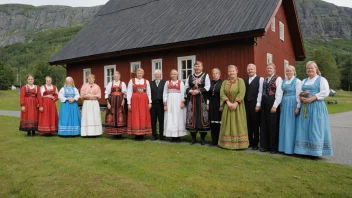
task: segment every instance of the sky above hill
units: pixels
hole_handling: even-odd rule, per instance
[[[93,6],[102,5],[109,1],[107,0],[0,0],[0,4],[8,4],[12,3],[27,4],[38,6],[43,5],[66,5],[76,7],[89,7]],[[324,0],[324,1],[332,3],[339,6],[343,6],[352,8],[352,0]]]

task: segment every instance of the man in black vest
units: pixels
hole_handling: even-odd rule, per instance
[[[154,71],[155,79],[150,83],[152,100],[151,117],[152,127],[152,131],[153,139],[151,140],[156,140],[158,139],[158,135],[156,129],[157,119],[159,123],[159,136],[160,140],[164,139],[163,133],[164,129],[164,111],[163,96],[163,92],[165,84],[166,81],[161,79],[161,71],[159,70]]]
[[[261,108],[261,104],[263,88],[263,84],[264,80],[263,78],[256,75],[256,66],[253,64],[249,64],[247,67],[247,72],[249,76],[249,77],[245,79],[246,90],[245,97],[245,103],[247,119],[248,134],[249,142],[249,147],[252,147],[253,150],[258,150],[259,134],[260,113],[259,112]]]

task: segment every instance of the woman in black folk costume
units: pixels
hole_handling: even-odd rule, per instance
[[[208,93],[208,107],[210,124],[211,132],[212,142],[209,146],[216,146],[218,145],[221,122],[222,112],[223,107],[221,106],[220,105],[220,92],[221,86],[223,81],[220,79],[221,73],[219,69],[215,67],[212,71],[212,74],[213,80],[211,80],[211,85],[210,89]]]
[[[196,61],[194,68],[195,73],[187,78],[185,85],[187,100],[186,104],[187,108],[186,123],[186,129],[190,131],[192,138],[192,145],[196,143],[196,138],[197,132],[200,132],[201,138],[201,145],[205,145],[205,138],[207,133],[210,129],[210,125],[209,116],[207,108],[207,95],[211,85],[210,82],[209,75],[203,72],[202,73],[203,67],[203,63],[199,61]]]

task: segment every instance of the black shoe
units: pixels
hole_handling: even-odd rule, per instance
[[[192,137],[191,145],[197,144],[196,143],[196,139],[195,138],[193,139]]]
[[[216,147],[218,145],[212,144],[210,144],[209,147]]]
[[[176,138],[176,143],[180,143],[181,142],[181,138],[179,137]]]
[[[153,141],[158,140],[158,137],[157,136],[153,136],[151,140]]]
[[[272,154],[276,154],[278,151],[275,149],[273,149],[269,152]]]
[[[258,146],[254,146],[253,145],[252,150],[258,150],[260,148]]]
[[[173,136],[170,141],[171,143],[175,142],[175,140]]]
[[[262,148],[261,147],[260,152],[267,152],[269,150],[267,149]]]
[[[311,160],[316,160],[314,161],[319,160],[319,157],[317,156],[311,156],[311,158],[310,156]]]
[[[200,143],[201,145],[205,145],[205,140],[203,138]]]
[[[160,134],[159,138],[161,141],[165,139],[165,136],[161,135]]]
[[[35,131],[32,131],[31,135],[33,136],[37,136],[36,135]]]
[[[27,133],[27,137],[31,137],[31,132],[29,130]]]
[[[253,147],[250,143],[248,147],[249,148]]]

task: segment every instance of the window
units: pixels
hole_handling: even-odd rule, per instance
[[[280,38],[283,42],[284,40],[284,25],[281,21],[279,24],[280,24]]]
[[[196,56],[192,55],[194,56],[178,57],[178,63],[179,79],[185,82],[189,75],[193,74],[195,61],[196,61]]]
[[[286,69],[289,65],[289,61],[285,60],[284,61],[284,70],[285,78],[287,78],[286,73]]]
[[[272,20],[271,27],[271,29],[274,33],[275,31],[275,16]]]
[[[155,70],[159,69],[160,70],[162,71],[162,59],[155,59],[153,60],[152,61],[152,80],[156,79],[155,78],[154,74]],[[162,79],[162,75],[161,73],[161,77]]]
[[[104,87],[106,87],[108,83],[113,81],[114,79],[114,73],[116,70],[116,65],[107,65],[109,66],[104,66]]]
[[[267,65],[274,63],[273,62],[273,58],[272,54],[268,53],[267,54]]]
[[[136,76],[136,70],[141,67],[141,63],[140,61],[138,62],[131,62],[130,65],[130,70],[131,68],[130,72],[131,74],[130,78],[135,78]]]
[[[91,74],[91,69],[89,68],[85,68],[87,69],[83,69],[83,84],[88,83],[88,75]]]

